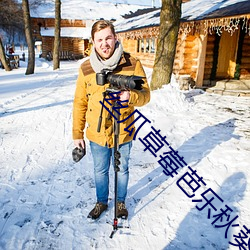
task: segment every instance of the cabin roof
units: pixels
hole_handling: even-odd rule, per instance
[[[153,11],[140,15],[135,16],[131,18],[121,19],[117,21],[114,23],[116,31],[116,32],[120,32],[125,31],[137,29],[147,27],[154,26],[158,26],[160,22],[160,9],[158,8]]]
[[[241,15],[250,13],[250,1],[248,0],[193,0],[184,4],[183,3],[182,16],[182,20],[185,21],[194,21],[199,20],[216,18],[232,16]]]
[[[250,14],[250,0],[192,0],[182,4],[182,12],[181,21],[183,22],[196,21],[223,17],[243,15],[246,14]],[[138,15],[132,14],[130,19],[128,15],[123,19],[117,20],[114,24],[118,33],[127,31],[154,26],[159,26],[160,22],[160,8],[156,8],[154,9],[150,9],[150,12],[139,14],[143,12],[138,12],[137,11]]]

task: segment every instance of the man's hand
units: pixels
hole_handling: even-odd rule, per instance
[[[130,95],[130,91],[120,91],[122,92],[118,94],[120,101],[129,101]]]
[[[79,148],[80,147],[85,148],[85,143],[83,139],[78,139],[74,140],[74,145]]]
[[[74,140],[74,145],[75,143],[76,148],[73,149],[72,154],[73,159],[75,162],[79,162],[85,155],[86,154],[85,143],[83,139],[76,139],[78,140]]]

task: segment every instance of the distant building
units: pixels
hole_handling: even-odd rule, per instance
[[[106,19],[114,21],[122,15],[127,14],[140,8],[147,8],[143,6],[102,2],[75,0],[67,1],[69,0],[62,0],[61,9],[61,33],[60,56],[61,59],[65,59],[74,58],[78,59],[90,54],[91,31],[92,23],[99,19]],[[55,15],[54,11],[55,7],[52,2],[48,2],[41,5],[36,9],[31,10],[31,19],[32,23],[34,40],[42,42],[41,47],[42,52],[41,57],[46,58],[51,58],[53,50],[54,40],[54,31]]]
[[[77,20],[73,20],[61,19],[61,39],[60,43],[61,59],[69,59],[69,55],[74,55],[74,57],[79,59],[84,57],[85,53],[87,50],[89,44],[90,32],[90,28],[86,25],[92,23],[91,21]],[[33,36],[36,42],[39,41],[41,42],[41,57],[46,58],[52,55],[54,43],[54,28],[55,18],[36,18],[32,17],[33,32]]]

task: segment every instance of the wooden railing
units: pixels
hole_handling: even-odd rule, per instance
[[[59,60],[75,60],[83,58],[83,56],[81,55],[76,55],[72,53],[74,52],[66,51],[59,51]],[[53,60],[53,54],[50,50],[47,54],[46,59],[49,61]]]

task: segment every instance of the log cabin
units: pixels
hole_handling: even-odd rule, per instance
[[[75,0],[67,1],[69,0],[61,0],[61,24],[60,59],[78,59],[84,57],[85,55],[89,55],[91,43],[90,34],[91,27],[94,22],[99,19],[107,19],[113,21],[122,17],[120,16],[142,8],[147,8],[146,6],[127,4],[117,4],[108,2],[104,2]],[[41,41],[41,57],[46,58],[51,60],[54,42],[55,4],[51,1],[45,1],[44,4],[39,5],[38,7],[31,10],[31,21],[33,33],[34,42]]]
[[[60,60],[67,59],[78,59],[82,58],[86,55],[89,44],[90,30],[89,26],[91,26],[93,21],[91,20],[75,20],[61,19],[61,29],[60,52]],[[52,61],[52,55],[54,43],[54,28],[55,18],[40,18],[36,17],[31,19],[33,28],[33,36],[35,41],[41,41],[41,57],[45,58]]]
[[[214,86],[217,81],[224,79],[234,79],[245,80],[250,79],[250,0],[227,1],[223,0],[219,1],[211,0],[213,1],[192,0],[182,2],[182,14],[177,43],[173,72],[177,77],[188,76],[196,87],[205,88]],[[123,20],[115,22],[115,25],[119,40],[122,42],[124,49],[141,60],[144,66],[153,67],[159,31],[160,17],[160,8],[153,8],[146,11],[138,11],[128,16]],[[248,88],[250,90],[250,83]]]

